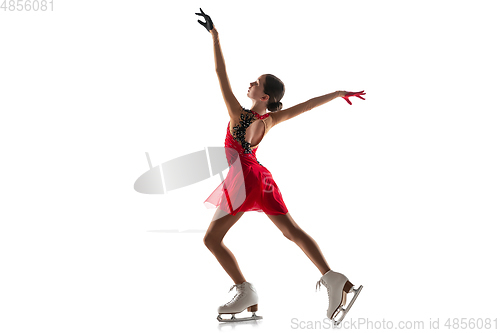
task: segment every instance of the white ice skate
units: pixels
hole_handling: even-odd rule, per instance
[[[316,290],[322,284],[327,288],[329,299],[329,307],[327,311],[327,317],[333,321],[335,326],[338,326],[350,309],[363,287],[361,284],[358,289],[354,289],[354,285],[343,274],[330,270],[322,276],[322,278],[316,283]],[[352,292],[354,294],[347,308],[342,307],[346,304],[347,294]],[[342,313],[337,321],[335,317],[341,313]]]
[[[262,319],[262,316],[257,316],[255,312],[257,311],[258,307],[258,296],[255,287],[250,283],[245,281],[241,284],[237,284],[233,285],[229,291],[236,287],[236,294],[233,299],[224,305],[220,306],[218,309],[219,314],[217,318],[221,322],[236,322],[250,320],[255,320]],[[252,317],[236,318],[235,313],[239,313],[246,309],[249,311],[253,312]],[[230,314],[233,316],[229,319],[223,319],[220,314]]]

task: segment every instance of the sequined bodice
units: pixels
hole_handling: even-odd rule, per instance
[[[240,116],[240,120],[239,124],[233,127],[234,132],[233,134],[233,138],[240,143],[244,151],[244,153],[248,154],[252,152],[251,146],[249,142],[245,141],[246,131],[247,129],[255,120],[267,118],[270,114],[261,115],[253,111],[248,109],[242,108],[243,111]]]
[[[248,109],[242,108],[243,112],[241,113],[240,118],[239,124],[233,127],[234,133],[235,134],[231,134],[230,129],[230,122],[228,125],[228,129],[226,139],[226,147],[231,147],[236,149],[242,154],[251,154],[248,156],[253,156],[258,163],[262,165],[259,161],[256,160],[255,154],[258,147],[251,149],[251,146],[249,142],[245,141],[246,131],[249,126],[257,119],[264,119],[268,117],[269,113],[261,115],[253,111]]]

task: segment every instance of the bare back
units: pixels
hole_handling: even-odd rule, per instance
[[[237,119],[230,117],[230,132],[233,137],[237,138],[238,134],[234,127],[242,128],[244,132],[244,140],[249,143],[252,150],[258,146],[264,137],[272,126],[272,118],[271,113],[267,113],[261,116],[257,114],[250,110],[241,108],[240,115]],[[250,123],[245,130],[244,125],[241,120],[241,116]]]

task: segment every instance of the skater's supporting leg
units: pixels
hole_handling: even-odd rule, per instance
[[[267,215],[271,220],[282,232],[284,236],[297,244],[320,271],[323,276],[330,268],[319,247],[313,238],[303,231],[295,222],[289,213],[281,215]]]
[[[237,222],[244,212],[238,212],[235,216],[228,214],[224,215],[225,213],[218,208],[211,223],[208,228],[204,238],[204,242],[207,247],[214,255],[226,272],[231,277],[235,284],[240,284],[246,281],[232,252],[223,244],[222,240],[229,229]]]

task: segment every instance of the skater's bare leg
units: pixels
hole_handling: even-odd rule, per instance
[[[300,228],[295,222],[288,212],[287,214],[279,215],[267,215],[271,220],[282,232],[284,236],[297,244],[320,271],[323,276],[330,268],[320,249],[315,240]]]
[[[228,214],[217,208],[212,221],[208,228],[204,238],[204,242],[207,247],[214,255],[226,272],[231,277],[235,284],[240,284],[246,281],[232,252],[223,244],[222,240],[227,232],[239,219],[245,212],[238,212],[235,216]]]

